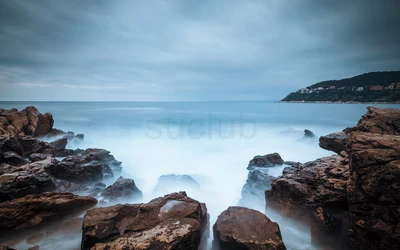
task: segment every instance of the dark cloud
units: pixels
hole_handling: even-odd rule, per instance
[[[0,0],[0,100],[212,100],[230,100],[279,99],[289,92],[322,80],[342,78],[370,71],[400,70],[400,16],[397,12],[400,8],[400,1],[394,0],[379,1],[371,0],[336,1],[306,0],[232,1],[130,1],[126,0],[116,1],[73,0],[63,1],[44,0],[36,1],[18,1]]]

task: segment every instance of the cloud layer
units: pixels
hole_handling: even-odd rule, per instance
[[[322,80],[342,78],[370,71],[400,70],[400,17],[398,13],[400,2],[396,0],[376,1],[372,0],[336,1],[304,0],[230,1],[183,1],[131,1],[127,0],[115,1],[80,1],[76,0],[62,1],[43,0],[37,1],[16,1],[0,0],[0,100],[67,100],[150,101],[263,100],[280,99],[289,92]]]

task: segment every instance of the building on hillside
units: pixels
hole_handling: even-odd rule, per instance
[[[364,87],[359,87],[355,90],[358,91],[364,91]]]
[[[383,86],[379,85],[373,85],[375,86],[371,86],[370,89],[370,90],[375,91],[381,91],[385,88]]]

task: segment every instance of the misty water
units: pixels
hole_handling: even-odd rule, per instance
[[[85,140],[77,144],[69,144],[68,148],[87,148],[92,147],[108,149],[122,164],[124,177],[133,178],[143,194],[143,202],[147,202],[154,198],[171,192],[185,190],[190,197],[206,203],[210,217],[211,228],[219,214],[230,206],[237,205],[241,197],[241,190],[246,181],[248,163],[254,156],[277,152],[286,160],[304,162],[333,154],[318,147],[318,136],[341,130],[350,126],[354,126],[365,112],[368,105],[360,104],[295,104],[264,102],[206,102],[202,103],[186,102],[164,103],[158,102],[67,102],[1,102],[0,107],[9,109],[14,107],[20,109],[30,105],[36,106],[40,112],[51,112],[55,120],[54,128],[85,134]],[[258,200],[244,205],[265,213],[274,221],[279,223],[286,249],[317,249],[311,246],[311,237],[309,229],[277,214],[271,210],[265,211],[265,200]],[[155,190],[159,176],[169,174],[186,174],[192,176],[200,185],[200,189],[182,186],[176,187],[173,182],[167,189]],[[80,236],[78,235],[73,239],[59,238],[57,246],[41,244],[41,249],[68,249],[79,248]],[[317,135],[313,138],[304,138],[304,129],[309,129]],[[271,175],[277,176],[281,175],[282,167],[269,170]],[[399,107],[399,105],[375,105],[383,107]],[[211,233],[209,244],[213,241]]]

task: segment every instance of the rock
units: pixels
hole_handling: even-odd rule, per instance
[[[136,186],[134,180],[130,179],[124,179],[122,176],[117,179],[115,183],[107,187],[102,194],[104,198],[110,200],[110,201],[127,200],[138,200],[142,199],[142,193]]]
[[[205,204],[192,199],[187,196],[185,192],[180,192],[167,195],[153,200],[145,204],[132,204],[118,205],[102,208],[96,208],[88,211],[84,217],[83,225],[82,250],[90,249],[94,250],[101,249],[198,249],[202,238],[202,234],[206,229],[208,222],[207,210]]]
[[[172,192],[175,190],[187,190],[196,191],[200,190],[200,184],[189,175],[178,175],[173,174],[169,175],[162,175],[159,179],[157,185],[154,189],[155,194],[161,194],[163,195],[167,193]]]
[[[376,133],[383,134],[400,135],[400,109],[386,108],[368,107],[368,112],[364,115],[362,117],[358,123],[354,128],[348,128],[343,131],[349,133],[355,131]]]
[[[247,177],[246,184],[243,186],[241,194],[243,200],[249,199],[260,200],[264,200],[264,196],[265,190],[270,190],[271,188],[271,182],[277,178],[272,176],[268,175],[268,170],[265,168],[257,168],[259,169],[250,170]]]
[[[65,149],[66,146],[68,142],[67,138],[61,138],[63,139],[59,139],[49,143],[49,147],[53,149]]]
[[[87,160],[85,161],[89,161],[96,160],[102,162],[108,165],[114,174],[119,175],[121,171],[122,167],[121,166],[121,162],[117,161],[114,157],[114,156],[110,154],[110,152],[104,149],[90,148],[89,148],[85,150],[80,154]],[[104,173],[105,175],[109,175],[109,173]]]
[[[337,133],[332,133],[325,136],[321,136],[319,139],[319,146],[324,149],[332,151],[338,154],[339,154],[343,151],[345,151],[345,149],[347,141],[347,136],[345,132],[335,132]]]
[[[40,194],[30,195],[20,198],[0,203],[0,237],[2,237],[26,230],[32,228],[37,228],[51,222],[62,219],[63,217],[81,213],[82,212],[97,204],[97,200],[91,197],[74,195],[70,193],[44,193]]]
[[[39,153],[36,153],[29,155],[29,160],[32,162],[40,161],[44,160],[48,158],[50,158],[53,156],[50,154],[43,154]]]
[[[315,137],[315,134],[311,131],[307,129],[305,129],[304,132],[305,137],[309,137],[310,138]]]
[[[101,181],[103,178],[103,173],[102,175],[103,168],[107,167],[107,165],[101,162],[95,160],[85,163],[80,163],[77,158],[71,157],[67,157],[57,164],[49,165],[46,169],[47,172],[56,178],[63,180],[65,180],[76,183],[87,183]]]
[[[0,136],[0,148],[4,154],[4,152],[14,152],[20,155],[24,155],[24,150],[20,144],[17,138],[8,136]]]
[[[84,134],[77,134],[75,137],[75,138],[80,140],[84,140]]]
[[[16,249],[8,247],[9,246],[0,246],[0,250],[16,250]]]
[[[45,135],[51,131],[54,123],[53,117],[50,113],[42,114],[33,106],[29,106],[19,112],[17,109],[6,110],[2,110],[0,114],[0,134],[3,134],[15,136],[17,135],[21,136],[28,135],[37,136],[41,136]]]
[[[27,163],[23,157],[14,152],[8,151],[3,153],[3,158],[0,162],[1,163],[6,163],[15,166],[19,166],[23,165]]]
[[[23,137],[18,137],[17,139],[19,143],[23,150],[23,154],[24,156],[28,156],[35,153],[44,153],[46,149],[49,149],[49,144],[45,142],[29,136],[25,136]]]
[[[249,169],[253,167],[271,167],[275,165],[280,165],[284,163],[284,162],[281,157],[278,153],[271,153],[273,154],[269,154],[262,156],[256,156],[250,161],[247,169]]]
[[[31,163],[18,167],[13,167],[5,165],[1,167],[3,173],[0,177],[0,202],[13,199],[22,197],[29,194],[36,194],[49,191],[54,191],[56,188],[55,184],[46,171],[46,168],[57,163],[56,159],[50,158],[32,163]]]
[[[271,190],[267,190],[265,194],[267,202],[267,206],[271,206],[286,215],[300,219],[309,216],[313,210],[319,207],[335,207],[338,209],[347,209],[348,206],[346,190],[347,186],[347,180],[349,175],[348,166],[345,162],[345,159],[340,156],[335,155],[328,157],[324,157],[304,164],[291,166],[296,170],[286,172],[282,177],[275,180],[271,183]]]
[[[350,161],[350,176],[347,187],[350,215],[350,237],[353,249],[363,249],[367,250],[378,249],[400,249],[400,188],[399,184],[400,176],[400,140],[399,136],[384,134],[353,132],[349,136],[348,141],[348,145]],[[400,111],[388,110],[383,111],[375,109],[370,110],[365,121],[361,121],[362,128],[366,128],[381,132],[385,130],[395,135],[399,135],[398,118],[396,115]],[[382,114],[390,114],[394,117],[391,124],[389,120],[377,121],[375,119],[383,119]],[[374,121],[379,126],[371,125],[370,121]],[[371,117],[371,113],[376,116]]]
[[[283,242],[279,226],[277,223],[273,222],[265,215],[258,211],[242,207],[230,207],[220,214],[213,228],[214,236],[213,246],[218,249],[223,250],[233,250],[237,249],[244,250],[262,249],[275,250],[284,250],[286,249]]]

